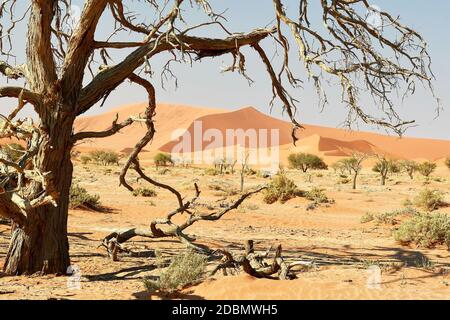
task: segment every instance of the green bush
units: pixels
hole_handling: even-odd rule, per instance
[[[216,191],[215,195],[218,196],[232,196],[236,195],[240,193],[240,191],[232,186],[231,184],[224,182],[218,181],[216,181],[208,185],[208,188],[213,191]]]
[[[424,209],[428,211],[433,211],[444,205],[445,205],[443,192],[437,190],[423,189],[413,200],[413,204],[418,207]]]
[[[215,176],[219,174],[219,171],[214,168],[207,168],[204,170],[204,174],[207,175],[211,176]]]
[[[82,155],[80,158],[81,163],[84,165],[85,165],[91,162],[92,161],[91,157],[90,157],[87,155]]]
[[[295,154],[290,154],[288,158],[289,164],[290,167],[294,169],[299,169],[303,171],[304,172],[306,172],[310,169],[326,170],[328,167],[322,159],[316,155],[304,153],[299,153]]]
[[[88,156],[84,158],[87,163],[91,162],[96,164],[99,165],[119,165],[119,156],[116,152],[112,151],[96,150],[89,152]],[[83,159],[80,160],[83,162]],[[89,158],[90,160],[87,159]]]
[[[418,170],[419,165],[414,161],[410,160],[405,160],[400,163],[401,168],[406,172],[411,179],[413,179],[414,175],[414,172]]]
[[[72,185],[70,189],[69,202],[69,207],[72,209],[87,209],[99,211],[100,209],[99,195],[90,195],[86,189],[78,185]]]
[[[317,203],[329,203],[330,201],[327,196],[324,192],[324,190],[316,187],[314,187],[309,191],[305,192],[304,196],[309,200],[314,202]]]
[[[156,191],[152,190],[154,189],[146,188],[137,188],[133,190],[132,195],[136,197],[156,197],[157,195]]]
[[[163,166],[174,165],[174,161],[172,159],[170,154],[164,153],[159,153],[155,155],[153,159],[156,166],[158,167]]]
[[[0,148],[3,154],[5,154],[8,158],[10,160],[14,162],[17,162],[24,154],[25,148],[21,145],[17,143],[11,143],[1,146],[0,147]]]
[[[192,251],[187,251],[174,257],[166,270],[162,271],[158,280],[152,280],[148,278],[144,278],[144,285],[150,292],[158,291],[166,293],[172,293],[199,280],[204,272],[206,267],[206,258],[203,256]],[[161,268],[161,263],[158,264]]]
[[[299,196],[304,195],[298,188],[293,181],[287,178],[285,174],[277,174],[273,179],[269,185],[268,189],[265,190],[264,195],[263,201],[268,204],[272,204],[278,201],[284,203],[289,200]]]
[[[450,169],[450,157],[447,157],[445,161],[445,165],[448,166],[446,167]]]
[[[420,164],[419,164],[417,168],[417,171],[421,174],[427,178],[434,172],[437,166],[435,163],[429,162],[424,162]]]
[[[412,219],[404,222],[394,233],[395,240],[406,245],[413,243],[421,247],[431,248],[439,244],[446,244],[450,249],[450,218],[447,214],[441,213],[433,213],[429,214],[423,213],[419,213],[414,215]]]
[[[362,217],[361,215],[360,222],[360,223],[364,224],[372,221],[375,219],[374,215],[372,213],[366,212]]]

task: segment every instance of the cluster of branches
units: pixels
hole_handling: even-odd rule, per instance
[[[92,81],[82,89],[77,114],[83,113],[100,100],[104,98],[138,69],[140,73],[152,74],[151,57],[162,52],[170,52],[172,57],[163,68],[162,78],[173,75],[170,65],[174,62],[187,62],[227,54],[233,56],[233,64],[225,71],[237,71],[246,76],[246,59],[240,48],[247,45],[254,49],[267,70],[273,85],[274,99],[278,97],[295,127],[301,127],[295,118],[297,100],[290,95],[282,82],[287,79],[294,88],[302,83],[291,71],[289,58],[290,38],[294,39],[298,47],[299,58],[306,68],[308,79],[313,81],[324,105],[327,100],[321,81],[325,75],[332,75],[342,86],[342,99],[349,106],[348,125],[358,118],[367,123],[383,126],[401,135],[412,121],[402,121],[391,99],[391,93],[401,88],[406,83],[406,94],[414,92],[417,80],[425,82],[431,87],[432,74],[429,68],[431,60],[426,49],[426,43],[417,32],[401,24],[398,19],[385,12],[376,13],[381,19],[380,26],[373,26],[368,22],[366,13],[374,10],[366,0],[320,0],[324,30],[318,30],[316,23],[311,23],[309,0],[299,0],[299,16],[293,19],[289,16],[282,0],[273,0],[276,22],[275,28],[253,30],[250,34],[234,33],[227,31],[225,15],[215,12],[207,0],[142,1],[142,6],[149,5],[149,16],[143,21],[139,21],[140,16],[125,5],[125,1],[119,0],[85,1],[85,5],[78,22],[74,20],[71,1],[32,1],[22,15],[16,17],[17,0],[3,1],[0,11],[0,16],[10,16],[9,24],[2,21],[0,29],[0,53],[11,58],[13,32],[18,24],[37,9],[45,9],[41,17],[51,20],[40,36],[48,38],[52,49],[47,52],[46,60],[60,72],[62,81],[71,71],[87,69],[91,71]],[[277,73],[260,42],[269,35],[284,49],[282,69]],[[374,117],[361,106],[359,97],[361,90],[368,91],[379,103],[384,115],[380,118]],[[183,18],[185,2],[207,13],[208,20],[196,25],[188,25]],[[114,28],[106,40],[98,41],[93,37],[101,16],[110,16],[114,22]],[[26,77],[29,72],[26,65],[12,66],[5,62],[0,62],[0,71],[11,79]],[[223,39],[214,39],[191,36],[195,31],[203,30],[217,25],[228,37]],[[110,50],[131,50],[123,61],[113,66],[107,66],[111,60]],[[4,96],[17,96],[20,91],[12,88],[3,88],[0,94]],[[131,32],[136,41],[114,41]],[[82,74],[71,85],[75,84],[75,88],[82,85]],[[35,103],[33,97],[24,94],[25,99]],[[100,72],[93,70],[96,63]],[[154,19],[153,23],[144,23],[150,19]],[[292,34],[286,35],[286,29]]]
[[[13,148],[9,146],[0,147],[0,212],[7,218],[22,226],[27,217],[27,213],[30,209],[49,204],[56,205],[56,201],[58,194],[52,183],[52,172],[42,172],[36,168],[34,161],[34,157],[37,153],[40,142],[40,132],[34,124],[31,118],[14,121],[15,117],[25,104],[23,99],[19,99],[19,104],[8,117],[0,116],[0,139],[15,138],[27,145],[27,149],[23,150],[12,150],[23,154],[17,159],[13,159],[10,152],[3,148]],[[29,195],[25,191],[29,185],[40,188],[42,191],[37,196]]]

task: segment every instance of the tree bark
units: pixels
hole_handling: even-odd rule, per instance
[[[355,190],[356,190],[357,185],[357,181],[358,173],[355,173],[353,179],[353,184],[352,189]]]
[[[43,135],[38,153],[35,157],[35,163],[41,172],[52,172],[52,186],[59,194],[56,207],[50,204],[28,210],[26,214],[26,221],[21,225],[16,223],[13,228],[11,241],[4,266],[4,272],[12,275],[33,274],[37,273],[46,274],[65,274],[70,264],[69,253],[69,247],[67,235],[67,224],[70,186],[72,181],[73,168],[70,157],[70,151],[72,147],[71,137],[74,118],[70,116],[54,116],[48,115],[46,125],[40,125]],[[37,195],[42,191],[42,186],[37,183],[30,183],[29,193]]]
[[[386,182],[386,176],[382,175],[381,176],[381,186],[385,186]]]

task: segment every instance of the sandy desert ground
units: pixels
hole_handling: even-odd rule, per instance
[[[339,176],[331,170],[306,173],[290,170],[286,174],[303,190],[308,190],[314,186],[322,188],[335,203],[308,210],[309,201],[303,198],[293,199],[284,204],[264,205],[261,195],[256,195],[218,222],[201,222],[188,229],[188,234],[197,236],[198,242],[213,248],[226,248],[234,252],[242,250],[244,240],[253,239],[257,250],[264,251],[271,245],[282,244],[287,261],[308,261],[312,266],[297,271],[297,280],[283,281],[254,279],[242,273],[232,276],[217,275],[170,297],[147,293],[142,280],[146,277],[156,276],[161,272],[156,266],[155,249],[168,258],[184,247],[174,239],[153,240],[137,238],[127,244],[134,254],[121,254],[118,262],[111,261],[101,243],[102,238],[114,230],[135,227],[146,227],[152,219],[163,216],[175,208],[176,202],[173,195],[159,189],[155,198],[136,197],[118,185],[119,166],[82,165],[79,161],[75,161],[74,181],[92,193],[100,195],[100,202],[108,209],[104,212],[71,210],[69,217],[69,239],[72,264],[78,266],[81,272],[81,289],[72,289],[66,284],[73,279],[61,276],[29,277],[10,277],[0,273],[0,299],[165,299],[169,298],[190,299],[450,299],[450,253],[445,245],[430,250],[395,243],[391,230],[399,226],[373,222],[361,223],[361,217],[367,213],[379,214],[404,208],[405,199],[412,199],[424,186],[424,178],[417,175],[412,182],[405,173],[392,175],[385,186],[380,186],[378,175],[370,170],[370,160],[360,177],[358,190],[351,190],[351,184],[338,184]],[[171,144],[173,130],[190,128],[195,119],[202,118],[205,126],[250,128],[264,123],[264,128],[277,128],[281,131],[280,154],[283,160],[292,152],[310,152],[320,155],[329,163],[348,155],[354,150],[382,152],[398,159],[426,159],[437,162],[439,166],[427,187],[445,192],[446,201],[450,203],[450,171],[443,165],[443,159],[450,151],[450,141],[418,139],[402,139],[361,132],[352,132],[315,126],[304,126],[297,148],[290,143],[291,125],[248,108],[225,114],[223,110],[167,105],[160,105],[156,120],[157,136],[150,149],[140,155],[146,172],[159,180],[176,187],[187,197],[194,195],[193,183],[197,182],[202,191],[201,202],[208,205],[215,204],[223,196],[208,188],[209,185],[227,183],[228,187],[238,188],[240,175],[210,176],[204,174],[204,167],[170,168],[164,176],[156,170],[149,159],[161,148]],[[119,136],[94,141],[78,147],[78,151],[84,152],[94,149],[109,149],[125,153],[146,131],[141,125],[125,128]],[[116,112],[120,111],[121,118],[141,113],[145,106],[141,104],[121,108],[99,116],[87,117],[78,121],[77,130],[103,130],[110,126]],[[0,224],[0,265],[4,261],[10,234],[9,224]],[[381,287],[370,288],[367,284],[374,266],[381,268]],[[266,183],[268,179],[252,176],[246,179],[245,187],[250,188]],[[136,186],[145,184],[136,181],[136,175],[132,173],[129,180]],[[439,210],[450,214],[450,206]]]
[[[391,176],[386,187],[381,187],[375,174],[367,171],[361,176],[359,190],[353,191],[350,185],[338,185],[336,176],[331,170],[321,174],[313,173],[311,182],[306,174],[289,170],[288,174],[303,190],[318,185],[324,188],[328,196],[336,200],[335,204],[307,211],[308,201],[302,198],[293,199],[285,204],[265,205],[260,195],[254,196],[239,209],[230,213],[218,222],[203,222],[189,229],[189,234],[197,236],[199,242],[213,247],[240,250],[245,239],[254,239],[258,250],[264,251],[272,244],[282,244],[288,261],[303,260],[314,262],[312,267],[298,273],[298,279],[290,281],[260,280],[242,274],[227,277],[219,275],[170,298],[193,299],[450,299],[450,253],[445,246],[429,249],[402,246],[394,241],[390,231],[397,226],[371,223],[363,224],[359,221],[366,212],[381,213],[402,208],[404,200],[411,197],[423,187],[423,179],[417,177],[413,183],[404,175]],[[174,208],[175,201],[168,192],[158,191],[157,198],[137,198],[118,186],[118,167],[105,168],[91,165],[87,166],[76,164],[75,179],[89,191],[100,195],[102,204],[109,208],[109,212],[71,211],[69,219],[69,235],[72,264],[81,267],[81,290],[67,288],[68,278],[55,276],[37,277],[9,277],[0,275],[0,294],[2,299],[154,299],[168,298],[146,293],[142,280],[145,276],[158,275],[159,271],[155,266],[154,250],[159,250],[168,257],[182,247],[177,241],[169,239],[160,240],[136,239],[128,244],[136,255],[121,255],[119,262],[111,262],[103,248],[99,248],[102,238],[112,230],[138,226],[145,227],[151,219],[163,215]],[[159,179],[177,186],[187,195],[192,195],[192,181],[197,180],[203,192],[201,202],[212,203],[221,197],[206,187],[214,181],[224,181],[238,187],[238,176],[213,177],[202,175],[203,169],[175,168],[165,175],[158,175],[154,168],[146,168]],[[432,180],[430,187],[445,191],[449,201],[450,175],[445,168],[440,168],[435,175],[441,177],[440,182]],[[380,288],[367,288],[367,282],[372,264],[382,269],[382,280]],[[3,262],[9,238],[9,226],[0,225],[0,263]],[[246,183],[247,188],[267,182],[263,178],[249,177]],[[442,212],[450,213],[450,208],[442,208]]]

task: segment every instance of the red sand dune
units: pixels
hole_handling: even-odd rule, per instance
[[[299,151],[311,152],[327,156],[348,156],[354,151],[383,154],[396,158],[437,160],[450,156],[450,140],[438,140],[390,136],[358,131],[354,131],[310,125],[304,125],[305,129],[298,130],[296,134],[299,139],[297,146],[293,147],[291,135],[292,125],[288,122],[266,115],[251,107],[244,108],[236,111],[228,112],[224,110],[192,107],[180,105],[159,104],[157,109],[156,124],[157,133],[152,145],[148,147],[149,151],[161,150],[169,153],[175,145],[179,143],[179,139],[174,139],[173,134],[174,130],[181,129],[178,136],[188,133],[194,136],[194,121],[201,121],[203,133],[209,129],[215,129],[222,133],[225,141],[227,129],[241,129],[245,131],[249,129],[267,129],[269,134],[269,146],[279,145],[274,141],[270,141],[270,130],[279,129],[279,144],[283,153]],[[85,144],[83,147],[111,149],[117,151],[124,151],[132,147],[145,134],[145,127],[141,124],[134,124],[115,136],[102,139],[93,140]],[[119,108],[100,115],[81,118],[76,123],[76,131],[93,130],[104,130],[109,128],[117,112],[121,119],[144,112],[145,104],[136,104]],[[205,141],[199,148],[207,147],[211,142]],[[195,150],[194,142],[191,142],[191,151]],[[244,146],[249,147],[247,139]],[[230,144],[236,144],[236,140]]]
[[[157,106],[157,113],[155,117],[155,125],[157,133],[153,142],[149,149],[157,149],[172,139],[171,135],[176,129],[185,130],[196,119],[205,115],[210,114],[224,112],[223,110],[208,108],[191,107],[184,105],[166,104],[162,103]],[[102,131],[110,128],[116,114],[119,114],[119,122],[131,116],[136,116],[144,113],[146,107],[146,103],[139,103],[120,107],[99,115],[83,117],[77,120],[75,124],[75,132],[86,131]],[[101,139],[90,140],[83,144],[81,149],[88,148],[110,149],[119,152],[123,151],[126,153],[143,137],[146,132],[146,128],[144,124],[140,123],[136,123],[131,126],[124,129],[114,136]]]

